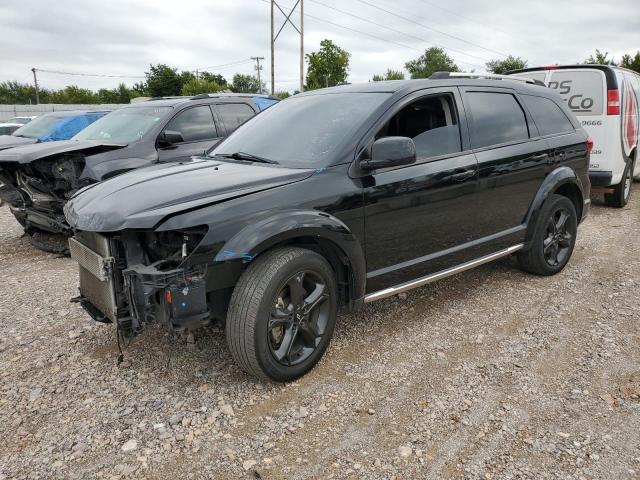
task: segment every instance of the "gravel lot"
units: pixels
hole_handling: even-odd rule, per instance
[[[92,323],[69,298],[76,295],[77,269],[72,260],[34,251],[21,236],[20,228],[6,208],[0,209],[0,478],[252,478],[275,479],[343,478],[621,479],[640,477],[640,188],[636,188],[635,198],[627,208],[615,211],[596,204],[580,232],[575,254],[563,273],[553,278],[538,278],[519,272],[511,258],[378,303],[352,315],[340,317],[333,344],[322,362],[306,377],[290,385],[263,384],[246,376],[231,362],[222,330],[214,328],[198,333],[195,346],[159,328],[151,328],[127,349],[124,364],[117,366],[114,327]]]

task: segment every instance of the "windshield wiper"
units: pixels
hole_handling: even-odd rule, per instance
[[[237,160],[245,160],[253,162],[271,164],[279,164],[279,162],[252,154],[244,152],[237,152],[230,154],[215,154],[213,155],[225,158],[231,158]]]

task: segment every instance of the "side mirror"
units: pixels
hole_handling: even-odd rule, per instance
[[[372,170],[412,164],[416,162],[416,150],[415,145],[412,139],[408,137],[403,137],[395,136],[381,138],[375,141],[371,149],[371,158],[360,162],[360,167],[365,170]]]
[[[166,147],[171,146],[175,144],[184,142],[181,132],[175,131],[165,130],[160,134],[159,138],[159,142],[160,146]]]

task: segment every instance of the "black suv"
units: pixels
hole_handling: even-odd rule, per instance
[[[104,180],[127,171],[156,163],[183,160],[195,155],[202,155],[245,121],[278,101],[278,98],[260,95],[219,93],[199,95],[192,97],[155,98],[127,106],[108,114],[74,136],[71,140],[17,147],[0,153],[0,184],[6,184],[0,191],[0,196],[10,204],[12,213],[23,226],[35,246],[44,250],[57,252],[67,250],[66,240],[48,234],[72,234],[62,214],[63,205],[77,190],[87,185]]]
[[[80,263],[80,302],[96,321],[116,323],[118,336],[129,337],[139,334],[147,322],[158,321],[178,329],[193,329],[216,319],[225,320],[229,351],[247,373],[282,382],[304,375],[318,361],[329,344],[339,307],[353,308],[515,253],[525,271],[548,276],[561,271],[571,256],[579,224],[589,207],[589,141],[586,133],[558,95],[546,87],[516,81],[461,78],[384,82],[342,86],[300,94],[281,102],[245,124],[206,156],[180,164],[161,164],[123,175],[80,191],[65,207],[66,218],[77,233],[70,241],[71,256]]]

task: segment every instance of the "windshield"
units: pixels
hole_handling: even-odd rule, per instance
[[[305,96],[292,97],[271,107],[250,120],[239,128],[207,156],[228,155],[240,152],[272,160],[286,166],[303,167],[319,167],[331,165],[331,155],[375,109],[381,105],[391,94],[385,93],[328,93]]]
[[[10,119],[5,123],[12,123],[21,124],[23,125],[27,123],[32,119],[28,117],[14,117]]]
[[[56,123],[62,119],[62,116],[54,115],[45,115],[37,118],[24,125],[16,130],[12,135],[36,139],[48,134],[52,131]]]
[[[171,107],[126,107],[114,111],[106,115],[89,126],[74,136],[73,139],[82,141],[87,140],[107,140],[111,142],[122,143],[131,143],[139,140],[159,121],[171,110]]]

